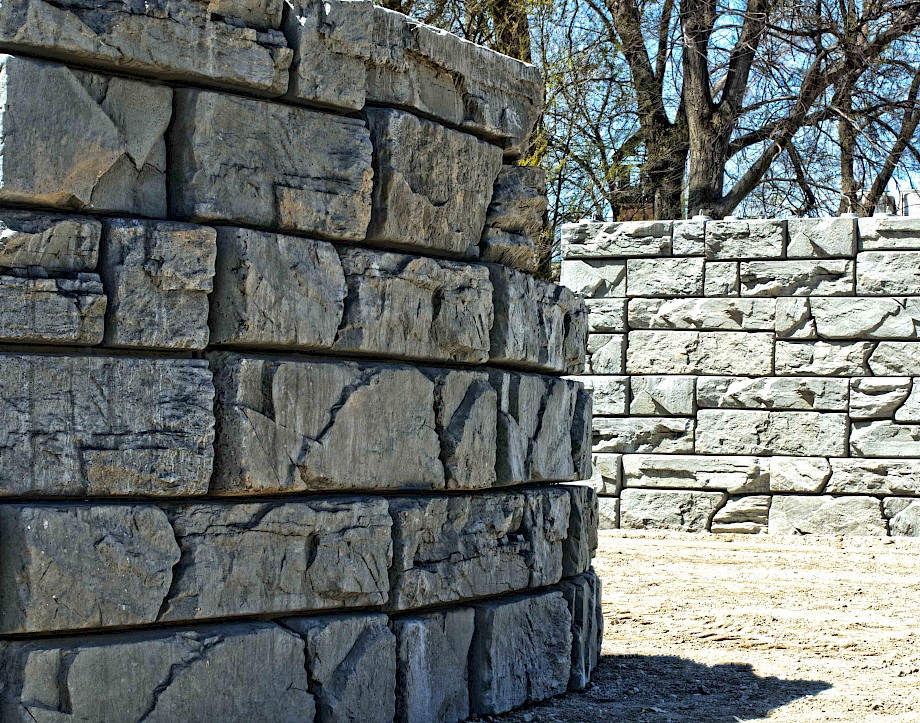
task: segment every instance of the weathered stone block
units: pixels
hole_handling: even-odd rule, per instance
[[[495,180],[501,168],[501,149],[474,137],[400,111],[380,109],[365,111],[374,150],[373,211],[367,233],[367,242],[425,249],[466,257],[476,257]]]
[[[782,257],[785,250],[786,222],[777,220],[727,220],[706,222],[706,259],[726,260],[760,258],[769,259]]]
[[[168,87],[90,73],[24,57],[1,56],[2,86],[5,99],[0,118],[2,138],[0,185],[0,202],[102,211],[124,211],[139,215],[165,217],[166,213],[166,150],[164,134],[172,114],[172,90]]]
[[[729,498],[723,507],[715,513],[711,523],[711,533],[765,534],[768,530],[768,516],[771,499],[770,495],[753,495]]]
[[[204,626],[191,630],[149,631],[89,637],[0,642],[0,667],[5,685],[0,693],[0,716],[4,721],[28,723],[55,720],[174,722],[180,720],[232,720],[313,721],[315,705],[307,689],[303,644],[297,636],[275,624],[255,623]]]
[[[317,720],[329,723],[349,723],[353,721],[366,721],[370,723],[392,723],[395,711],[396,669],[396,637],[389,629],[387,616],[379,613],[356,613],[285,619],[282,623],[301,637],[305,646],[304,652],[309,691],[315,698]]]
[[[599,530],[610,530],[619,529],[619,513],[620,499],[617,497],[599,497]]]
[[[674,256],[703,256],[705,252],[705,222],[691,221],[675,221],[673,225],[673,236],[672,240],[673,252]]]
[[[851,419],[863,419],[892,418],[899,407],[904,403],[911,391],[912,382],[909,377],[867,377],[850,379],[849,412]]]
[[[212,405],[215,390],[205,362],[197,360],[135,359],[124,357],[72,357],[9,354],[0,359],[0,496],[196,495],[207,491],[213,457],[214,421]]]
[[[775,326],[775,316],[776,302],[771,299],[722,299],[704,298],[700,299],[630,299],[628,310],[628,322],[631,329],[646,329],[752,331],[773,331]]]
[[[176,91],[176,117],[170,131],[170,206],[172,214],[195,221],[220,221],[346,240],[363,240],[371,212],[372,150],[367,129],[359,119],[321,113],[291,106],[199,90]]]
[[[495,182],[492,198],[487,211],[480,247],[481,257],[485,260],[504,264],[531,274],[537,270],[537,242],[543,230],[543,217],[547,207],[545,172],[540,167],[503,165]]]
[[[860,250],[877,250],[920,249],[920,221],[916,218],[892,217],[867,217],[858,219],[859,245]]]
[[[564,373],[577,373],[583,369],[588,323],[588,316],[584,302],[570,290],[562,286],[543,281],[501,265],[489,264],[488,268],[493,287],[494,321],[491,332],[490,361]]]
[[[630,388],[630,402],[629,413],[633,415],[667,416],[690,415],[695,413],[694,391],[696,378],[691,376],[633,376],[629,378]]]
[[[734,377],[698,377],[696,384],[696,399],[699,407],[721,409],[766,409],[846,412],[848,408],[848,380],[831,378],[783,377],[764,377],[756,378]]]
[[[68,62],[166,79],[197,82],[269,95],[282,95],[287,85],[291,53],[278,29],[282,3],[278,0],[263,3],[183,0],[166,4],[141,4],[119,0],[109,3],[86,2],[82,0],[14,0],[4,4],[0,17],[0,45],[4,50],[52,57]]]
[[[565,599],[572,618],[572,646],[571,669],[568,686],[569,691],[577,691],[585,689],[590,683],[592,674],[599,661],[603,639],[603,628],[604,622],[601,604],[601,582],[593,570],[564,581],[558,586]]]
[[[769,460],[770,488],[771,492],[789,492],[818,493],[823,492],[832,472],[830,462],[825,457],[798,457],[773,455]]]
[[[673,331],[631,331],[628,336],[626,368],[628,374],[713,374],[768,375],[772,373],[774,337],[771,333]]]
[[[915,342],[883,341],[875,345],[868,360],[868,366],[872,374],[878,376],[915,376],[920,375],[920,344]]]
[[[696,451],[703,454],[773,454],[803,456],[830,455],[845,456],[848,427],[846,414],[799,411],[747,411],[701,410],[697,416],[696,439]]]
[[[855,219],[833,218],[820,219],[791,219],[787,221],[788,235],[787,257],[791,259],[802,258],[830,258],[837,257],[852,258],[856,251],[857,223]]]
[[[57,215],[3,209],[0,213],[0,269],[26,269],[30,267],[38,267],[50,274],[88,272],[97,268],[101,225],[100,221],[84,217]]]
[[[581,382],[592,395],[593,413],[598,416],[620,416],[628,414],[629,378],[624,376],[605,376],[583,376],[571,377],[572,381]]]
[[[706,261],[704,269],[704,295],[708,297],[733,296],[738,296],[740,292],[739,263],[734,261],[725,262],[713,261]]]
[[[703,292],[703,274],[704,262],[702,258],[667,258],[663,259],[628,259],[627,264],[627,297],[671,297],[700,296]]]
[[[598,495],[618,495],[622,485],[622,467],[621,462],[622,454],[594,454],[592,458],[593,465],[591,478],[583,483],[593,487]]]
[[[920,478],[917,474],[917,461],[910,459],[874,459],[842,458],[830,460],[831,474],[825,490],[831,494],[853,494],[920,495]]]
[[[667,255],[671,252],[672,222],[668,221],[610,222],[598,222],[571,224],[563,225],[561,235],[563,256],[567,259],[613,258],[636,257],[658,257]]]
[[[874,343],[867,341],[845,342],[803,342],[777,341],[775,353],[776,374],[791,376],[867,376],[871,374],[868,361],[875,347]]]
[[[920,501],[906,498],[886,498],[883,502],[884,515],[888,518],[889,534],[893,536],[920,537]]]
[[[563,543],[562,576],[569,577],[585,572],[590,566],[598,546],[598,498],[594,489],[586,484],[563,484],[561,488],[570,495],[570,514],[567,535]]]
[[[627,488],[633,487],[710,490],[726,491],[732,494],[755,494],[769,492],[769,459],[755,457],[656,455],[641,455],[627,454],[622,457],[624,483]]]
[[[17,276],[0,276],[0,341],[9,342],[86,345],[94,345],[102,342],[106,298],[99,277],[94,274],[79,273],[75,278],[41,278]]]
[[[775,328],[778,338],[785,339],[816,339],[818,335],[814,320],[812,317],[810,299],[806,297],[782,297],[776,299],[776,317]]]
[[[920,457],[920,425],[897,424],[889,421],[868,421],[866,422],[853,422],[850,434],[850,455],[860,457]]]
[[[630,418],[595,418],[593,422],[594,436],[593,452],[632,453],[658,453],[671,454],[692,453],[695,423],[693,419],[683,418],[648,417],[632,417]]]
[[[587,338],[587,350],[584,370],[586,374],[624,374],[625,367],[626,334],[589,334]]]
[[[176,223],[126,220],[105,220],[104,226],[105,242],[101,270],[109,301],[106,316],[105,342],[108,346],[133,348],[144,347],[172,349],[203,349],[208,344],[208,295],[212,289],[217,248],[215,229]]]
[[[852,295],[855,289],[854,274],[854,264],[851,260],[796,261],[785,260],[781,261],[753,261],[740,263],[741,296],[841,296]]]
[[[588,315],[588,333],[602,333],[627,332],[627,299],[589,299],[585,301]]]
[[[646,489],[624,489],[620,497],[619,514],[619,528],[624,529],[667,529],[688,532],[704,532],[708,530],[716,510],[723,506],[728,497],[726,493],[718,492],[658,490]]]
[[[818,336],[827,339],[915,339],[920,337],[917,328],[920,324],[920,300],[907,298],[852,298],[810,298],[810,308]]]
[[[894,419],[899,422],[920,422],[920,384],[916,384],[911,379],[910,386],[910,392],[903,404],[894,412]]]
[[[405,610],[553,584],[561,580],[563,565],[563,543],[567,535],[570,513],[570,497],[563,489],[550,487],[515,493],[468,496],[433,496],[390,499],[390,512],[393,520],[394,550],[388,610]]]
[[[626,267],[625,261],[597,261],[572,259],[561,261],[560,283],[582,296],[588,298],[608,298],[625,297]]]
[[[864,252],[857,255],[856,268],[856,293],[863,296],[920,295],[920,251],[892,251],[890,252]]]
[[[552,592],[476,604],[475,629],[470,654],[470,694],[472,711],[480,715],[500,713],[530,702],[535,702],[565,692],[571,674],[572,618],[562,592]]]
[[[886,521],[882,514],[880,500],[869,497],[853,497],[777,495],[772,498],[769,514],[769,534],[805,534],[883,536],[887,535]]]

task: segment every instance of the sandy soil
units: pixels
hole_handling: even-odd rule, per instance
[[[821,721],[920,721],[920,540],[872,538],[834,538],[605,532],[594,565],[604,582],[605,636],[602,661],[588,692],[563,696],[493,720],[508,723],[698,721],[708,723],[767,720],[817,723]]]

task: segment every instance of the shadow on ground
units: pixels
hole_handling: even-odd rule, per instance
[[[526,721],[554,723],[576,723],[626,721],[640,723],[690,722],[709,723],[732,723],[765,717],[773,710],[800,698],[815,695],[832,686],[824,681],[794,680],[757,676],[749,664],[719,664],[711,666],[675,656],[602,656],[590,688],[583,693],[566,695],[493,720],[511,723]]]

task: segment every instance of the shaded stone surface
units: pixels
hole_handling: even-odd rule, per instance
[[[824,491],[826,485],[832,474],[830,462],[825,457],[803,457],[775,455],[769,458],[770,490],[774,492],[791,492],[816,493]]]
[[[787,221],[788,235],[787,257],[791,259],[796,258],[852,258],[856,252],[857,224],[856,219],[829,218],[827,219],[791,219]]]
[[[101,221],[84,217],[2,209],[0,213],[0,269],[25,269],[31,267],[39,267],[49,274],[94,271],[97,267],[101,229]]]
[[[626,368],[629,374],[708,374],[767,375],[773,372],[773,335],[765,333],[674,331],[631,331],[628,336]]]
[[[480,255],[485,260],[504,264],[524,272],[533,273],[537,270],[537,241],[543,230],[543,216],[547,207],[545,171],[538,167],[503,165],[495,182],[492,198],[487,211],[480,247]]]
[[[598,498],[594,488],[583,484],[566,484],[561,487],[570,495],[570,514],[567,534],[563,544],[563,577],[570,577],[587,571],[598,547]]]
[[[889,296],[897,294],[916,295],[920,289],[920,252],[912,251],[893,251],[889,252],[864,252],[857,255],[856,272],[856,294],[868,296]]]
[[[920,478],[917,474],[918,464],[915,459],[873,459],[842,458],[829,460],[829,464],[832,471],[826,489],[829,494],[874,494],[897,495],[920,495]]]
[[[829,411],[848,411],[848,380],[831,378],[781,377],[765,377],[755,378],[715,376],[698,378],[696,386],[697,403],[704,408],[731,409],[763,409]]]
[[[634,415],[653,415],[657,416],[692,415],[696,408],[694,391],[696,380],[690,376],[667,376],[629,376],[630,396],[629,414]]]
[[[761,299],[630,299],[628,317],[630,329],[653,329],[735,331],[774,331],[777,305],[773,300]]]
[[[740,263],[741,296],[835,296],[850,295],[854,293],[854,262],[849,260],[803,261],[784,260],[780,261],[753,261]]]
[[[572,646],[571,669],[568,685],[570,691],[584,690],[590,683],[592,673],[598,664],[602,648],[604,619],[601,604],[601,582],[592,570],[560,583],[559,588],[565,599],[572,617]]]
[[[620,416],[628,413],[629,387],[629,378],[624,376],[595,375],[571,377],[572,380],[582,383],[592,396],[592,407],[594,415],[603,416]]]
[[[698,296],[703,293],[703,274],[704,262],[702,258],[670,258],[666,259],[627,259],[627,295],[631,297],[645,297],[654,296],[667,297]]]
[[[810,376],[870,376],[869,360],[876,347],[872,342],[865,341],[845,342],[799,342],[777,341],[775,352],[776,375]]]
[[[716,510],[724,504],[728,497],[725,493],[717,492],[635,489],[624,489],[620,496],[619,515],[619,525],[621,529],[666,529],[689,532],[704,532],[708,530]]]
[[[785,242],[786,222],[775,220],[726,220],[706,222],[706,258],[720,260],[761,258],[766,259],[781,258],[785,250]]]
[[[906,498],[886,498],[883,502],[883,507],[885,514],[889,519],[889,535],[896,536],[920,537],[920,501]]]
[[[765,534],[768,530],[768,521],[771,499],[770,495],[750,495],[739,497],[730,497],[723,507],[717,511],[712,520],[710,531],[714,533],[757,534]]]
[[[75,278],[42,278],[14,276],[0,276],[0,341],[6,342],[80,345],[85,347],[102,343],[106,298],[99,277],[94,274],[79,273]]]
[[[585,374],[623,374],[625,370],[626,334],[589,334],[587,338],[587,347],[584,370]]]
[[[775,495],[772,500],[769,516],[769,534],[887,535],[887,525],[881,511],[881,501],[869,497],[799,496]]]
[[[625,261],[614,261],[610,260],[598,261],[574,259],[563,259],[561,263],[560,283],[586,298],[608,298],[625,297],[626,266]]]

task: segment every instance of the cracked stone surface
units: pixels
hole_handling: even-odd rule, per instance
[[[775,327],[777,338],[788,339],[814,339],[818,337],[815,321],[812,317],[810,299],[803,297],[781,297],[776,299],[776,320]]]
[[[184,89],[176,91],[176,118],[170,129],[170,207],[173,214],[192,221],[221,221],[276,230],[298,232],[325,238],[359,241],[364,238],[370,217],[372,176],[371,159],[372,150],[367,129],[361,120],[315,112],[308,109],[206,91]]]
[[[839,456],[846,454],[847,418],[845,414],[801,411],[762,411],[710,410],[701,410],[697,416],[695,447],[697,452],[705,454],[774,454],[804,456],[825,454]]]
[[[827,411],[838,411],[843,412],[848,410],[849,380],[836,378],[806,377],[764,377],[756,378],[714,376],[696,378],[696,403],[703,408],[728,409],[761,409]],[[852,411],[852,397],[850,397],[850,407]]]
[[[502,165],[495,182],[492,198],[487,211],[480,247],[480,255],[485,260],[504,264],[528,273],[534,273],[537,269],[537,242],[543,230],[543,217],[547,207],[545,171],[539,167]]]
[[[626,334],[588,334],[587,341],[587,348],[584,369],[584,374],[624,374],[625,368]]]
[[[629,300],[628,319],[630,329],[653,329],[735,331],[773,331],[775,326],[776,301],[765,299],[677,299],[638,298]]]
[[[26,269],[30,267],[38,267],[48,274],[90,272],[95,270],[97,266],[101,231],[101,221],[85,217],[69,216],[2,209],[0,213],[0,269]]]
[[[810,298],[810,308],[818,336],[827,339],[920,339],[920,300],[908,298],[852,298]]]
[[[760,534],[766,534],[768,530],[768,518],[771,499],[770,495],[749,495],[738,497],[730,497],[723,507],[716,512],[711,523],[711,533]]]
[[[0,46],[6,51],[39,54],[78,64],[95,66],[119,72],[131,72],[163,79],[183,80],[244,90],[258,94],[279,95],[286,90],[291,54],[280,31],[282,0],[262,2],[179,0],[167,3],[135,3],[124,0],[102,3],[85,0],[15,0],[4,4],[0,17]]]
[[[689,532],[703,532],[708,530],[716,510],[722,507],[728,498],[727,494],[720,492],[673,490],[624,489],[619,499],[619,526],[623,529],[665,529]]]
[[[563,577],[570,577],[587,571],[598,547],[598,498],[594,488],[583,484],[564,484],[561,488],[570,495],[570,513],[567,534],[563,543],[563,552],[562,573]]]
[[[786,221],[768,220],[756,220],[750,221],[737,220],[707,221],[705,230],[706,259],[726,260],[760,258],[765,259],[781,258],[785,250]]]
[[[640,331],[629,332],[626,354],[626,369],[628,374],[767,375],[772,374],[774,335],[769,333],[677,331]]]
[[[298,634],[304,640],[309,693],[313,694],[316,704],[316,720],[330,723],[350,723],[354,721],[366,721],[370,723],[392,723],[395,711],[396,669],[396,637],[389,629],[387,616],[379,613],[357,613],[341,615],[332,615],[284,619],[283,624]]]
[[[0,201],[73,210],[122,211],[144,216],[166,216],[166,147],[164,134],[172,116],[172,90],[168,87],[70,69],[61,65],[15,56],[3,56],[0,63],[5,101],[0,118],[2,172],[0,176]]]
[[[889,534],[893,536],[899,536],[920,537],[920,501],[908,498],[886,498],[883,502],[884,513],[889,519]]]
[[[533,701],[539,700],[566,692],[571,672],[572,617],[563,594],[558,590],[506,600],[475,604],[475,628],[470,655],[470,694],[472,711],[480,715],[500,713]]]
[[[704,295],[708,297],[719,297],[740,296],[739,262],[734,261],[723,262],[707,260],[704,267]]]
[[[627,299],[587,299],[585,303],[588,315],[588,332],[593,333],[600,333],[623,332],[627,331]]]
[[[867,377],[850,379],[849,412],[851,419],[891,418],[908,397],[911,391],[912,381],[910,377]]]
[[[407,113],[389,109],[368,109],[365,114],[373,147],[373,210],[367,234],[367,242],[436,251],[462,257],[476,257],[495,181],[501,168],[501,150],[468,134],[449,129]]]
[[[206,362],[189,359],[135,359],[124,357],[79,357],[3,354],[0,374],[0,496],[196,495],[206,493],[212,467],[214,431],[213,403],[214,389]]]
[[[769,459],[749,456],[655,455],[625,454],[622,459],[624,484],[628,487],[688,489],[727,491],[731,494],[754,494],[768,492],[770,483]]]
[[[624,261],[600,261],[569,259],[563,259],[561,263],[560,283],[586,298],[606,298],[625,297],[626,266]]]
[[[102,283],[96,274],[79,273],[73,278],[42,278],[0,275],[0,341],[10,342],[91,346],[102,342],[106,301]]]
[[[567,259],[581,259],[641,257],[660,257],[670,253],[672,240],[672,221],[636,221],[615,223],[598,222],[571,224],[563,225],[561,233],[563,255]]]
[[[400,498],[390,500],[390,513],[393,519],[394,554],[388,610],[406,610],[553,584],[561,579],[563,567],[563,544],[568,532],[571,505],[569,495],[562,489],[549,487],[514,493],[468,496]]]
[[[798,258],[852,258],[856,253],[857,223],[856,219],[829,218],[827,219],[791,219],[787,221],[788,235],[787,257],[791,259]]]
[[[687,418],[647,417],[632,417],[630,418],[595,418],[593,422],[594,442],[592,451],[602,453],[644,453],[688,454],[693,452],[693,442],[695,421]]]
[[[808,376],[870,376],[869,360],[877,345],[867,341],[843,342],[803,342],[777,341],[775,352],[776,374],[781,375]]]
[[[672,251],[675,256],[703,256],[705,252],[705,223],[694,221],[674,221],[672,236]]]
[[[582,383],[591,394],[593,413],[599,416],[619,416],[627,414],[629,399],[629,377],[621,376],[597,375],[593,376],[572,376],[572,380]]]
[[[769,515],[769,534],[818,534],[841,535],[887,535],[887,525],[882,513],[880,500],[866,497],[807,496],[777,495],[772,498]]]
[[[920,345],[915,342],[883,341],[877,344],[869,357],[868,366],[872,374],[879,376],[915,376],[920,375]]]
[[[832,494],[873,494],[896,495],[920,495],[920,479],[917,474],[917,461],[910,459],[874,459],[842,458],[829,461],[832,472],[825,491]]]
[[[790,492],[813,493],[823,492],[832,474],[831,463],[825,457],[800,457],[775,455],[769,458],[769,474],[770,490],[774,492]]]
[[[633,376],[628,378],[630,390],[630,399],[629,414],[634,415],[670,416],[691,415],[696,411],[695,392],[696,379],[691,376]]]
[[[128,220],[105,220],[104,225],[104,252],[101,266],[103,280],[109,300],[106,316],[105,344],[112,347],[178,349],[202,349],[208,344],[208,295],[212,289],[216,252],[216,237],[214,229],[187,224]]]
[[[913,250],[920,249],[920,222],[917,218],[877,217],[858,218],[859,245],[861,250],[897,250],[902,249]]]
[[[655,296],[666,297],[698,296],[703,293],[704,273],[704,260],[700,258],[683,258],[649,259],[634,258],[627,260],[627,297],[651,297]]]
[[[741,296],[838,296],[853,295],[855,286],[854,277],[854,262],[849,260],[797,261],[785,260],[781,261],[753,261],[740,263]]]
[[[0,695],[0,717],[11,722],[112,720],[169,723],[187,718],[191,710],[200,720],[265,719],[288,723],[313,719],[315,706],[307,687],[302,640],[289,631],[269,623],[240,623],[199,627],[194,630],[173,630],[69,639],[0,642],[0,669],[6,684]]]
[[[588,687],[594,670],[598,664],[601,652],[604,620],[601,605],[601,582],[592,570],[560,583],[559,588],[566,601],[572,620],[572,645],[571,668],[568,685],[568,691],[580,691]]]
[[[851,456],[868,457],[920,457],[920,425],[897,424],[889,421],[857,421],[853,423],[849,438]]]
[[[856,293],[865,296],[917,295],[920,290],[920,252],[912,251],[893,251],[889,252],[864,252],[857,255],[856,270]]]

